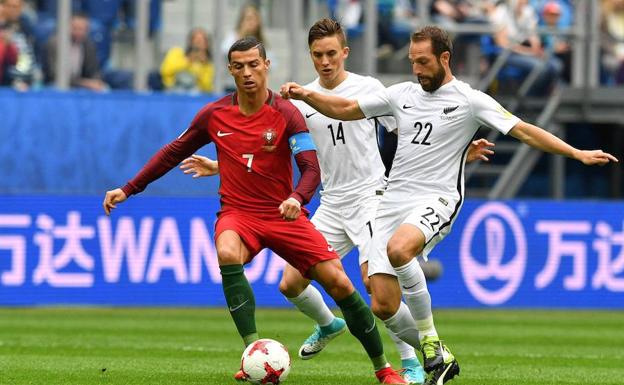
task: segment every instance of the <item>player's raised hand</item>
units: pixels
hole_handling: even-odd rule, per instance
[[[113,190],[107,191],[105,197],[103,204],[104,210],[106,215],[110,215],[111,210],[116,208],[116,204],[125,201],[127,198],[126,194],[119,188]]]
[[[218,174],[219,170],[218,161],[213,160],[206,157],[194,154],[187,158],[182,161],[179,167],[183,170],[184,174],[193,174],[192,177],[197,178],[207,176],[212,176]]]
[[[291,197],[284,201],[280,204],[279,209],[280,213],[285,220],[289,221],[293,221],[297,219],[301,213],[301,203],[293,197]]]
[[[280,87],[280,93],[283,99],[295,99],[299,100],[303,99],[307,91],[307,90],[297,83],[293,82],[288,82]]]
[[[468,163],[478,160],[489,161],[488,155],[494,155],[494,151],[490,149],[496,145],[486,139],[482,138],[472,142],[469,149],[466,160],[467,164]]]
[[[598,165],[602,166],[610,162],[619,162],[619,160],[612,155],[601,150],[579,150],[575,156],[575,158],[581,162],[586,165]]]

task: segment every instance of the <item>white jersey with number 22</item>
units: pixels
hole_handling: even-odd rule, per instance
[[[397,202],[413,200],[417,197],[434,196],[457,203],[462,201],[463,191],[465,158],[470,144],[478,128],[482,125],[494,128],[505,134],[520,120],[507,111],[491,97],[477,90],[473,89],[467,84],[454,78],[432,93],[424,91],[419,83],[409,82],[400,83],[378,92],[359,97],[358,102],[361,109],[368,118],[390,114],[396,118],[399,131],[398,147],[389,177],[387,190],[383,200]]]

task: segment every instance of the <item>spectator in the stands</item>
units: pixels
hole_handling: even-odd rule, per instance
[[[602,61],[605,68],[611,75],[616,84],[624,84],[624,0],[604,0],[601,4],[601,12],[602,16],[601,25],[601,35],[603,55]]]
[[[431,2],[430,10],[433,21],[446,27],[452,26],[454,24],[468,22],[482,23],[487,22],[483,12],[481,3],[469,0],[435,0]]]
[[[195,28],[189,32],[187,40],[186,48],[176,47],[171,48],[167,53],[161,65],[160,70],[163,84],[166,90],[181,92],[213,92],[214,67],[211,56],[211,47],[209,35],[203,28]]]
[[[542,44],[545,50],[553,53],[561,62],[563,66],[561,76],[566,82],[570,82],[571,70],[571,45],[569,39],[564,36],[552,34],[547,34],[542,36]],[[552,0],[546,3],[545,3],[542,9],[542,15],[543,25],[558,32],[562,30],[560,20],[563,12],[561,4],[558,1]]]
[[[10,39],[10,31],[4,23],[0,22],[0,85],[5,86],[10,84],[10,80],[8,74],[9,69],[14,67],[17,62],[17,57],[18,53],[17,49]],[[0,3],[0,9],[2,6]]]
[[[270,50],[264,32],[261,12],[255,4],[251,3],[247,3],[241,7],[235,30],[230,32],[221,43],[221,59],[227,66],[227,54],[232,44],[238,40],[245,37],[252,36],[262,43],[267,51],[267,57],[271,57],[271,66],[274,72],[279,65],[275,57]],[[232,76],[225,76],[223,79],[226,91],[232,91],[236,88]]]
[[[545,55],[537,30],[538,17],[534,9],[528,4],[528,0],[507,0],[498,4],[490,16],[491,22],[495,29],[494,38],[495,44],[503,49],[510,49],[511,53],[505,64],[519,69],[525,77],[535,68],[540,68],[538,76],[529,93],[533,95],[544,95],[548,93],[554,82],[558,81],[562,68],[561,62],[555,57]]]
[[[335,13],[332,17],[337,20],[341,20],[340,21],[341,26],[347,30],[359,27],[362,21],[363,11],[363,6],[360,0],[340,0],[336,2],[336,6]],[[385,2],[385,0],[381,2]]]
[[[70,31],[71,35],[71,42],[68,60],[70,71],[70,84],[72,88],[82,88],[97,91],[103,91],[108,89],[108,86],[102,81],[99,64],[97,57],[95,43],[89,38],[89,20],[87,16],[83,14],[74,14],[71,19]],[[56,76],[57,36],[52,36],[46,44],[45,51],[46,62],[44,68],[47,82],[54,82]]]
[[[34,52],[33,24],[30,20],[24,13],[24,5],[23,0],[0,0],[2,7],[0,7],[0,23],[4,23],[7,30],[7,36],[18,50],[17,62],[10,70],[7,75],[13,87],[20,90],[27,90],[33,82],[38,69]]]
[[[549,3],[554,2],[558,4],[560,9],[560,14],[558,22],[558,27],[564,29],[569,28],[573,25],[574,21],[574,1],[578,2],[578,0],[530,0],[530,5],[539,13],[541,20],[542,25],[544,24],[543,15],[543,11],[545,6]]]
[[[267,42],[264,35],[262,19],[260,11],[257,6],[251,3],[247,3],[241,8],[235,30],[228,34],[222,42],[221,49],[225,57],[231,45],[238,40],[245,37],[252,36],[261,41],[266,48]]]

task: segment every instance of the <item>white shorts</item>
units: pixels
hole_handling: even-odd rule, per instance
[[[378,210],[369,263],[368,271],[369,275],[382,273],[396,276],[394,269],[390,263],[387,254],[387,243],[401,224],[411,224],[421,230],[425,237],[425,244],[422,255],[425,260],[433,248],[448,234],[460,208],[456,201],[449,201],[436,196],[418,198],[411,202],[400,204],[389,201],[383,201]]]
[[[333,247],[341,258],[342,258],[352,250],[354,246],[358,246],[359,256],[358,260],[360,265],[368,260],[377,209],[381,195],[376,195],[359,202],[357,205],[346,207],[330,205],[320,205],[311,219],[311,221],[326,239],[329,244]]]

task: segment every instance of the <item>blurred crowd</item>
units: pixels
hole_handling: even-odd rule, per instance
[[[493,31],[493,35],[457,34],[455,43],[460,53],[463,45],[477,42],[483,56],[489,64],[504,50],[511,50],[504,69],[504,74],[523,80],[533,68],[541,68],[532,93],[546,93],[554,81],[569,82],[571,77],[571,61],[572,39],[566,32],[571,32],[576,17],[585,17],[576,13],[577,4],[582,0],[430,0],[427,7],[428,19],[437,24],[453,30],[460,24],[469,25],[489,26]],[[624,0],[598,0],[600,15],[600,82],[604,85],[619,85],[624,83]],[[421,0],[378,0],[377,4],[378,12],[378,56],[383,57],[405,46],[409,40],[409,33],[420,20],[418,13]],[[361,0],[330,0],[336,17],[346,22],[348,27],[356,31],[363,21],[363,5]],[[461,54],[455,57],[461,62]]]
[[[459,24],[489,26],[493,35],[456,34],[457,61],[461,66],[463,45],[477,44],[482,54],[485,69],[504,50],[510,51],[504,70],[508,76],[522,80],[535,68],[539,70],[535,85],[530,92],[534,94],[547,94],[555,81],[570,82],[571,38],[564,33],[572,28],[576,15],[574,0],[431,0],[426,8],[432,22],[451,29]],[[56,60],[56,0],[0,0],[0,85],[24,90],[54,83]],[[70,64],[72,87],[99,91],[114,88],[132,88],[132,71],[113,68],[110,61],[111,47],[116,33],[134,28],[134,0],[72,0]],[[212,92],[215,73],[212,45],[217,43],[223,60],[231,43],[241,37],[252,35],[266,43],[261,15],[255,1],[241,7],[235,28],[220,42],[212,42],[210,32],[203,28],[190,29],[185,43],[168,49],[150,75],[149,86],[154,89],[178,92]],[[624,84],[624,0],[600,0],[601,56],[601,83],[608,85]],[[378,58],[382,59],[404,48],[409,42],[409,35],[420,18],[418,14],[422,7],[418,0],[378,0]],[[359,0],[325,0],[328,9],[355,37],[363,28],[363,3]],[[150,33],[158,32],[161,22],[161,0],[150,0]]]
[[[54,83],[56,74],[55,70],[57,53],[56,20],[58,2],[54,0],[0,0],[0,85],[13,87],[19,90],[26,90]],[[132,88],[132,72],[117,70],[111,67],[110,58],[114,34],[122,30],[130,30],[134,28],[135,18],[135,0],[71,0],[72,14],[70,24],[71,43],[68,61],[71,69],[71,87],[100,91],[112,88]],[[160,24],[160,0],[151,0],[150,11],[150,33],[156,31]]]

